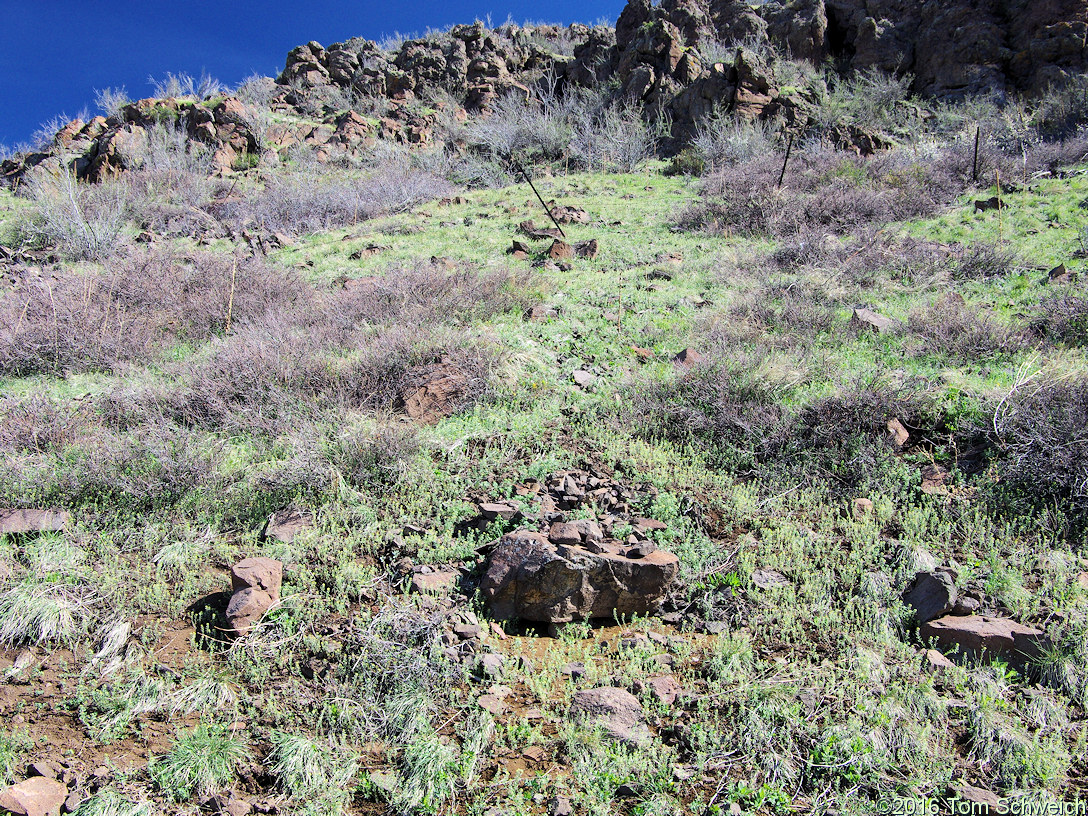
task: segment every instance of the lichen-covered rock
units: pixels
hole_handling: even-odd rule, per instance
[[[495,617],[549,623],[564,623],[576,620],[650,614],[656,611],[679,571],[679,560],[673,553],[658,549],[648,553],[627,551],[639,549],[608,541],[579,545],[553,544],[543,534],[522,530],[507,535],[500,539],[491,555],[480,587]]]

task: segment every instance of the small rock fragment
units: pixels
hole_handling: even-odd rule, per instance
[[[68,796],[67,788],[63,783],[43,776],[38,776],[10,786],[0,793],[0,808],[16,816],[59,816],[61,808]]]
[[[690,368],[705,361],[705,356],[690,348],[686,348],[674,356],[672,359],[673,364],[679,367],[686,368]]]
[[[879,314],[869,309],[860,307],[854,309],[851,318],[851,324],[861,329],[865,329],[877,334],[885,334],[894,330],[897,324],[894,320]]]
[[[958,592],[952,577],[945,571],[918,573],[903,598],[904,602],[915,610],[915,618],[918,623],[922,624],[946,614],[955,607],[958,596]]]

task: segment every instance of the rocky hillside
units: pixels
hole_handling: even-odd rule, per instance
[[[1088,794],[1088,87],[1068,35],[1084,28],[1058,4],[973,6],[971,48],[950,4],[837,3],[628,5],[615,28],[468,25],[383,47],[361,40],[295,48],[280,77],[252,79],[231,92],[202,93],[187,84],[61,129],[42,151],[5,162],[0,198],[0,812],[46,816],[635,816],[1068,812]],[[899,47],[894,66],[902,76],[868,69]],[[983,75],[1007,96],[971,95]]]
[[[324,47],[314,41],[291,50],[274,89],[266,89],[259,100],[147,100],[124,107],[109,117],[67,124],[43,151],[4,162],[0,172],[8,185],[49,156],[59,156],[83,178],[95,179],[126,166],[126,142],[150,125],[170,122],[212,150],[221,173],[266,149],[281,152],[300,142],[316,148],[323,159],[360,155],[380,139],[415,145],[444,144],[450,135],[442,122],[487,115],[497,99],[512,93],[528,102],[542,87],[558,93],[573,87],[612,86],[629,104],[639,104],[650,121],[665,116],[674,139],[662,147],[677,151],[707,116],[720,111],[750,119],[781,119],[797,132],[804,132],[826,86],[819,79],[775,66],[783,57],[818,66],[831,59],[839,72],[874,71],[911,78],[910,90],[921,97],[956,100],[975,95],[1036,96],[1084,71],[1088,63],[1088,2],[1075,0],[920,3],[897,0],[797,0],[750,5],[739,1],[667,0],[655,6],[647,0],[629,0],[613,29],[580,25],[485,28],[481,23],[454,26],[448,32],[406,41],[392,51],[360,38]],[[843,133],[838,141],[859,144],[858,133]],[[366,99],[373,115],[359,115],[360,102]],[[873,143],[873,133],[859,139],[865,149]]]

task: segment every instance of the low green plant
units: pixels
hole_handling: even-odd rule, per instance
[[[335,741],[316,739],[304,735],[275,731],[271,737],[272,751],[269,757],[272,772],[290,795],[301,801],[320,799],[330,813],[341,813],[349,798],[358,767],[358,761],[353,753]]]
[[[185,801],[197,797],[206,797],[222,789],[234,778],[238,764],[249,756],[249,749],[235,734],[224,727],[202,723],[193,730],[178,737],[170,751],[149,763],[149,771],[158,788],[175,801]]]

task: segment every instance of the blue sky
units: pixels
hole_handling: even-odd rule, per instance
[[[409,33],[490,17],[496,25],[504,21],[593,22],[603,18],[613,23],[624,5],[623,0],[556,0],[550,3],[515,2],[497,6],[483,0],[334,2],[330,0],[165,0],[77,2],[70,0],[0,0],[0,143],[11,146],[27,141],[38,127],[61,113],[74,117],[85,108],[94,113],[95,89],[123,86],[132,99],[150,95],[149,75],[161,80],[168,72],[186,72],[197,78],[203,71],[232,86],[253,73],[275,76],[282,69],[285,56],[292,47],[315,39],[325,45],[359,35],[373,39],[396,32]]]

